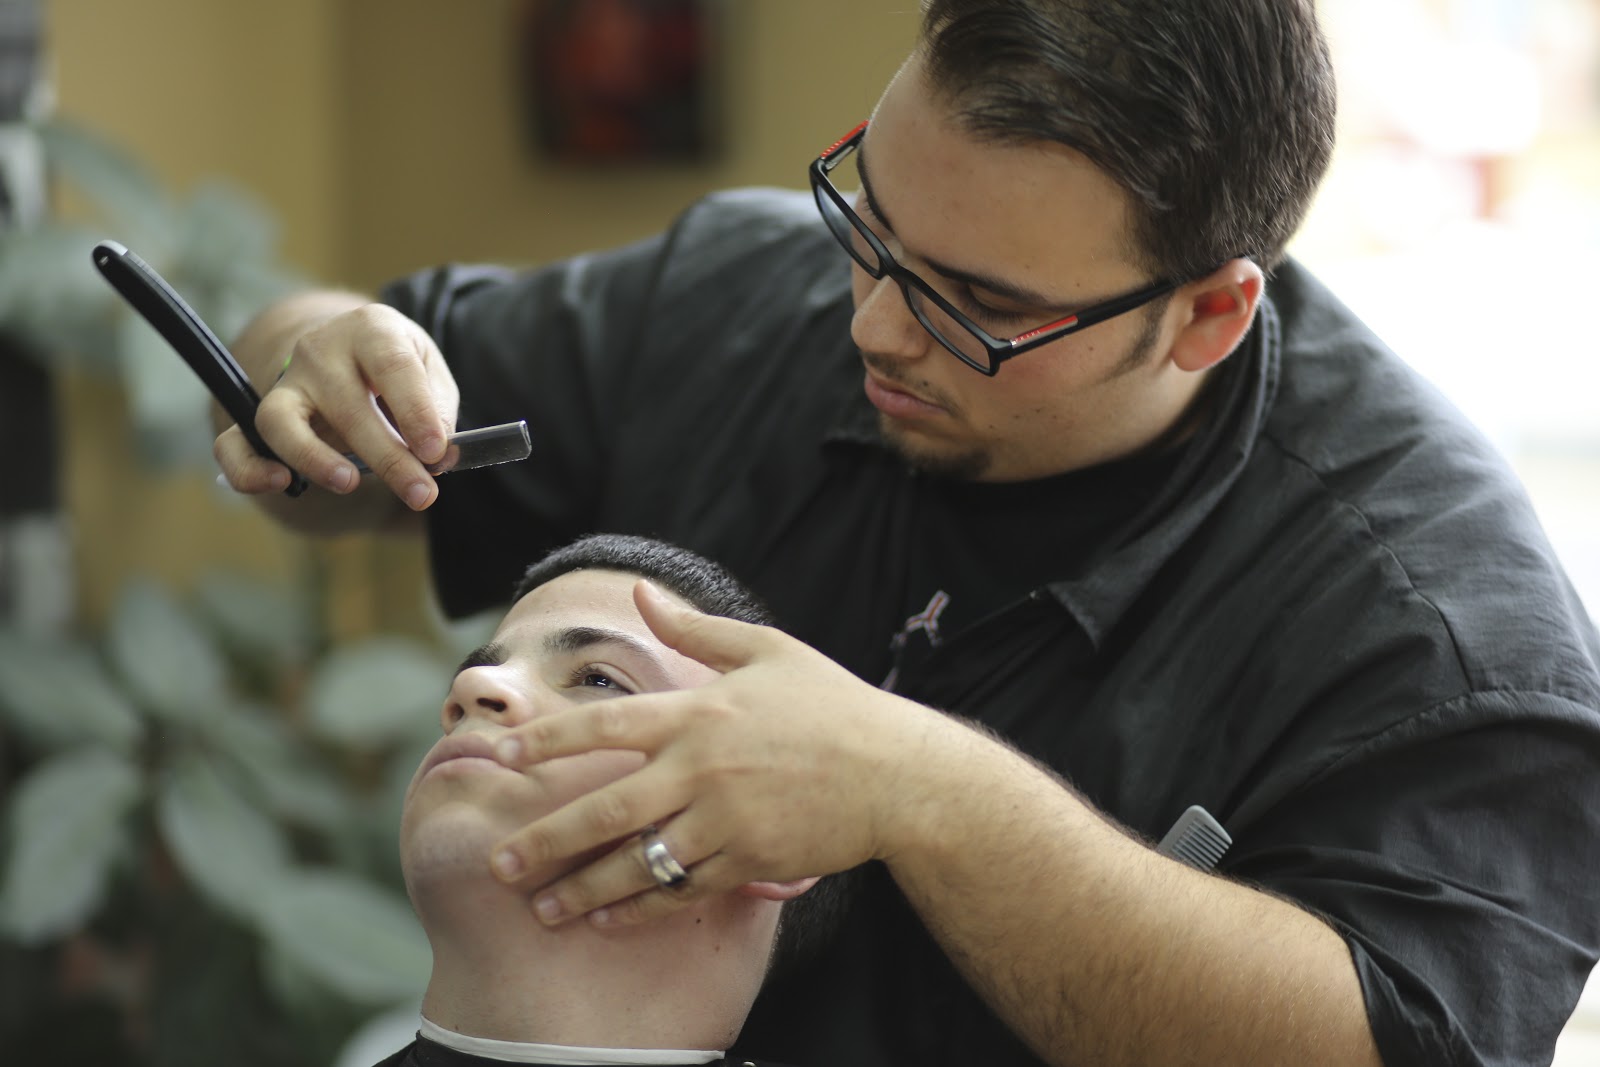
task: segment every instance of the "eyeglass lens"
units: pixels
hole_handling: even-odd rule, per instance
[[[846,213],[827,191],[819,187],[814,192],[821,216],[837,240],[869,275],[878,278],[887,273],[894,274],[909,306],[923,327],[953,353],[976,367],[989,369],[990,354],[982,342],[927,295],[911,279],[910,272],[896,264],[885,263],[863,233],[864,222]],[[841,160],[829,176],[835,189],[847,198],[853,197],[860,184],[855,163],[856,153],[852,150]]]
[[[819,211],[830,230],[839,242],[862,267],[875,277],[882,276],[883,268],[880,259],[875,251],[862,235],[856,224],[844,214],[840,207],[824,189],[818,187],[814,191]]]

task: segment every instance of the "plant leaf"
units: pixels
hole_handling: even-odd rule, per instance
[[[75,356],[88,369],[105,373],[116,368],[112,332],[118,306],[114,291],[98,276],[91,263],[91,250],[97,238],[85,228],[52,222],[44,226],[0,232],[0,323],[32,343],[45,359],[64,361]]]
[[[107,645],[112,663],[144,709],[153,716],[172,722],[194,724],[214,715],[228,701],[225,664],[217,647],[170,595],[147,579],[136,579],[126,584],[113,609]]]
[[[213,434],[208,417],[209,394],[197,375],[158,332],[139,315],[130,312],[118,317],[115,332],[115,343],[131,418],[144,456],[158,470],[190,465],[211,466]]]
[[[234,262],[227,276],[227,286],[219,293],[218,304],[213,310],[216,317],[214,326],[221,338],[236,338],[252,318],[268,305],[284,297],[308,287],[311,283],[307,278],[275,262],[263,260]]]
[[[387,757],[373,795],[372,809],[374,821],[387,832],[392,840],[398,833],[398,823],[405,795],[419,765],[441,735],[439,725],[436,722],[428,735],[408,740],[397,746]]]
[[[310,655],[310,636],[315,622],[304,598],[291,595],[282,588],[228,570],[212,570],[202,576],[196,590],[196,607],[205,620],[228,647],[251,660],[264,660],[268,670],[274,672],[306,661]]]
[[[292,1018],[313,1018],[320,1008],[325,1008],[329,1000],[324,984],[295,958],[287,954],[268,937],[260,943],[257,961],[257,970],[264,988],[274,1001]]]
[[[93,750],[55,757],[35,767],[18,785],[6,816],[12,845],[0,891],[0,930],[24,943],[38,943],[78,928],[98,904],[104,892],[113,863],[124,848],[123,820],[143,791],[139,772],[127,759],[105,750]]]
[[[178,241],[177,259],[184,264],[184,272],[195,279],[216,279],[224,289],[239,263],[267,261],[271,258],[278,236],[279,225],[258,200],[233,183],[212,178],[198,182],[181,208],[176,234]]]
[[[249,804],[208,759],[192,751],[179,756],[163,776],[156,807],[158,825],[179,866],[198,891],[225,913],[246,918],[257,913],[288,866],[291,853],[281,829]]]
[[[310,747],[297,742],[276,709],[237,704],[200,727],[205,737],[238,773],[235,779],[246,793],[286,821],[330,833],[355,818],[358,806],[345,792],[334,772],[326,767]]]
[[[148,262],[155,263],[166,260],[176,228],[175,209],[171,199],[152,176],[134,157],[107,139],[75,123],[59,118],[38,124],[37,131],[52,171],[84,194],[122,241]]]
[[[389,1004],[421,993],[429,973],[431,954],[412,911],[398,894],[347,874],[328,870],[292,871],[280,881],[260,915],[263,933],[287,960],[350,1001],[365,1004]]]
[[[23,737],[46,751],[91,741],[121,753],[130,753],[143,734],[143,724],[132,705],[115,687],[95,656],[85,647],[11,631],[0,631],[0,709]]]
[[[417,641],[393,637],[377,637],[338,648],[321,662],[312,678],[307,697],[311,726],[320,736],[360,750],[370,751],[396,742],[436,734],[438,727],[438,706],[447,689],[448,669],[427,646]]]

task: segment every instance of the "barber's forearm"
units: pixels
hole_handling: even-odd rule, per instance
[[[1045,1058],[1055,1064],[1379,1064],[1349,949],[1334,929],[1290,903],[1166,859],[1109,824],[1060,783],[1018,755],[975,733],[951,739],[918,775],[925,792],[900,808],[911,816],[893,825],[888,866],[911,903],[954,962],[995,1011]]]

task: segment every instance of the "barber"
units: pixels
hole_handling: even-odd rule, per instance
[[[502,760],[517,767],[603,747],[644,752],[643,769],[512,834],[491,860],[545,923],[646,923],[738,885],[864,868],[835,936],[763,994],[740,1042],[752,1054],[812,1064],[1544,1063],[1597,955],[1600,913],[1584,890],[1600,857],[1600,645],[1515,482],[1491,448],[1285,252],[1331,153],[1335,89],[1310,4],[931,0],[919,42],[870,117],[812,164],[812,196],[736,191],[695,204],[659,239],[527,272],[445,267],[396,282],[380,295],[307,293],[268,310],[236,347],[265,393],[256,424],[269,445],[324,492],[286,500],[287,472],[225,429],[216,453],[230,484],[300,529],[426,527],[438,596],[453,615],[497,604],[527,556],[595,528],[650,533],[716,558],[762,593],[797,640],[658,604],[645,617],[663,642],[723,673],[703,690],[623,699],[534,721],[508,737]],[[435,482],[426,472],[451,428],[527,417],[536,437],[533,460]],[[1212,811],[1235,841],[1214,874],[1185,867],[1150,846],[1191,803]],[[524,874],[554,859],[597,853],[591,863],[545,887]],[[633,835],[650,824],[663,847],[647,856]],[[342,451],[377,472],[362,482]]]

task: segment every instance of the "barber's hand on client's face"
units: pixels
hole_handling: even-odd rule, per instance
[[[915,802],[915,790],[903,775],[935,733],[955,726],[939,714],[868,685],[808,646],[774,629],[701,614],[664,598],[645,581],[633,593],[645,622],[665,645],[722,673],[723,677],[699,688],[625,697],[543,717],[509,732],[500,744],[500,760],[514,768],[599,749],[628,749],[646,754],[644,767],[543,817],[496,846],[492,865],[501,879],[521,885],[520,874],[629,835],[621,847],[534,893],[534,911],[549,923],[589,914],[596,923],[630,923],[664,915],[706,895],[735,889],[766,896],[762,884],[837,872],[886,854],[895,840],[894,815]],[[654,824],[670,856],[689,874],[681,885],[663,889],[647,862],[637,831]]]

